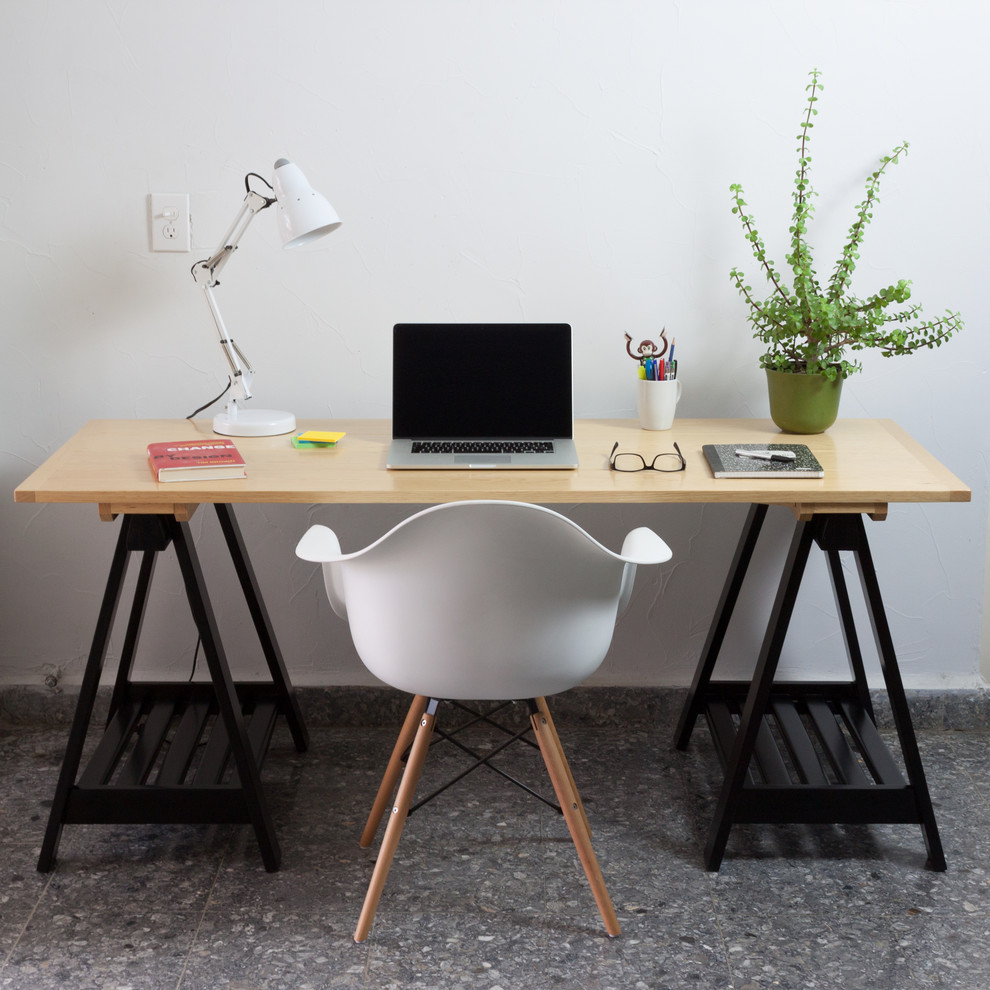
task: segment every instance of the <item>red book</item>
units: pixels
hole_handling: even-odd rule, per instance
[[[246,477],[245,461],[231,440],[219,437],[215,439],[150,443],[147,448],[149,465],[156,480],[160,482],[195,481]]]

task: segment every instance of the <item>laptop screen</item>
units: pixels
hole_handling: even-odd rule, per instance
[[[397,324],[393,332],[393,437],[427,439],[457,438],[571,438],[573,417],[570,325],[564,324]]]

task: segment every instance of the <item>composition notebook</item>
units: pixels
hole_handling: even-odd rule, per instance
[[[389,469],[574,469],[579,465],[573,435],[571,328],[566,324],[397,324],[393,331],[393,367],[392,438],[386,462]]]
[[[751,444],[707,444],[702,447],[715,478],[824,478],[824,471],[818,460],[805,444]],[[793,459],[787,456],[793,454]]]

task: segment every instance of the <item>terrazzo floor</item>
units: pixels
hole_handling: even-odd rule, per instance
[[[700,856],[720,774],[707,734],[699,725],[688,754],[670,750],[671,725],[643,732],[576,728],[557,723],[593,828],[595,847],[623,928],[620,938],[607,938],[560,815],[483,769],[409,818],[369,941],[357,946],[351,937],[375,855],[356,843],[393,738],[391,730],[311,728],[311,750],[297,755],[284,729],[277,732],[263,773],[284,852],[279,873],[265,873],[250,828],[238,826],[67,826],[55,871],[42,876],[35,867],[66,734],[64,729],[0,729],[0,988],[87,990],[305,990],[328,987],[421,988],[476,987],[496,990],[539,988],[802,988],[981,988],[990,983],[990,733],[922,732],[920,740],[949,866],[946,874],[927,872],[919,826],[736,827],[719,874],[705,872]],[[542,782],[538,755],[520,747],[508,761],[535,782]],[[457,756],[431,752],[422,786]]]

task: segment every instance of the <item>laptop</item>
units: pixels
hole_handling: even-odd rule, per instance
[[[393,331],[393,437],[387,456],[388,469],[575,469],[579,465],[573,435],[571,328],[566,324],[397,324]]]

